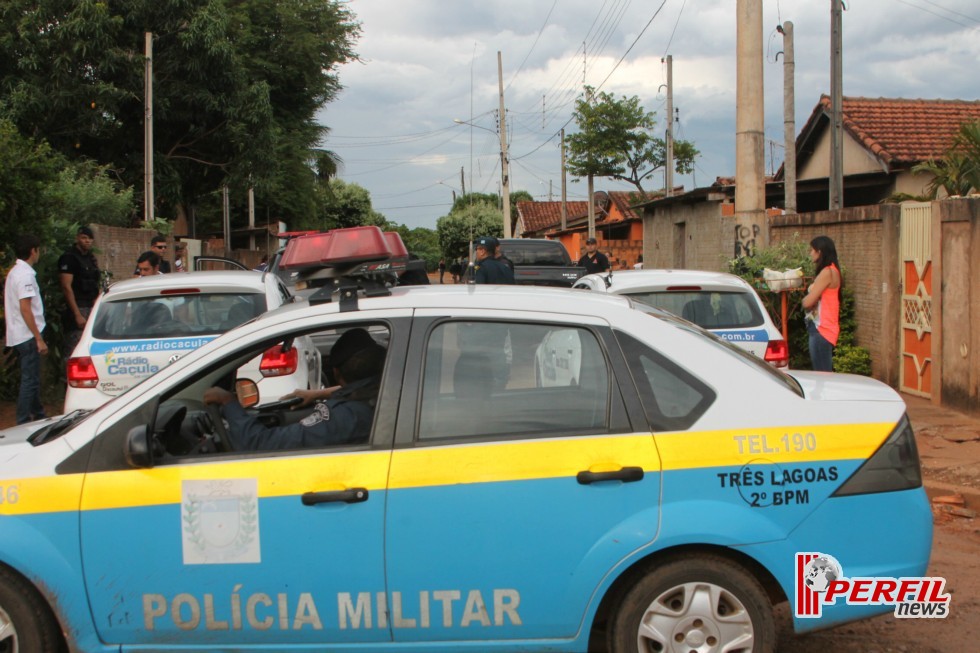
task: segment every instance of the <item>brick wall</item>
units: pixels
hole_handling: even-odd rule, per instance
[[[113,281],[131,278],[136,267],[137,258],[144,252],[150,250],[150,241],[157,234],[154,230],[127,228],[94,224],[90,226],[95,234],[94,247],[100,269],[111,271]],[[167,258],[173,266],[173,255],[174,251],[173,240],[168,239],[169,246]]]

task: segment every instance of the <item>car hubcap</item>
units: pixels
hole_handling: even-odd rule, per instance
[[[16,629],[8,614],[0,606],[0,653],[18,653],[19,650]]]
[[[687,583],[667,590],[655,599],[647,608],[641,619],[637,635],[638,650],[642,653],[706,653],[723,651],[727,653],[751,652],[754,642],[754,634],[750,615],[744,606],[733,594],[721,587],[707,583]]]

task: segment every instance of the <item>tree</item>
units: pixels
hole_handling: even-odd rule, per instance
[[[973,192],[980,192],[980,120],[965,123],[961,125],[953,142],[940,160],[927,161],[912,167],[913,172],[924,172],[932,174],[933,178],[927,189],[930,198],[936,198],[941,188],[947,196],[965,196]]]
[[[475,199],[469,195],[458,198],[450,213],[438,219],[436,231],[441,252],[449,257],[468,256],[471,239],[482,236],[503,236],[503,212],[493,203],[485,198],[467,202],[467,198]],[[496,195],[488,196],[496,201]]]
[[[579,131],[565,136],[569,152],[567,162],[568,169],[573,175],[581,177],[598,176],[624,181],[635,186],[642,196],[648,195],[641,184],[664,166],[666,158],[666,141],[652,135],[655,124],[655,114],[646,112],[641,105],[638,96],[617,98],[603,91],[596,96],[592,87],[587,87],[584,97],[576,101],[576,108],[573,114]],[[691,173],[695,159],[699,153],[692,142],[674,141],[675,170],[681,174]]]
[[[358,184],[345,182],[338,179],[331,179],[325,184],[320,184],[319,188],[317,216],[315,223],[299,225],[295,228],[311,228],[325,230],[350,227],[373,225],[386,228],[388,223],[384,216],[373,209],[369,192]]]
[[[338,65],[356,58],[351,47],[361,31],[345,2],[294,0],[198,0],[121,0],[111,3],[95,0],[7,0],[0,9],[0,108],[24,133],[47,139],[55,150],[74,156],[81,155],[115,168],[127,185],[142,188],[143,146],[144,31],[153,32],[154,133],[157,210],[168,216],[185,213],[227,183],[239,197],[251,185],[279,216],[282,210],[311,212],[312,203],[294,200],[296,192],[312,199],[315,187],[311,175],[296,175],[300,166],[307,166],[325,129],[316,123],[316,112],[339,92]]]

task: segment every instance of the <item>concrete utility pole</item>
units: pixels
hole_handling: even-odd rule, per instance
[[[829,210],[841,209],[843,205],[843,143],[842,120],[842,0],[831,0],[832,9],[831,14],[831,155],[829,179]]]
[[[503,238],[511,238],[512,234],[509,180],[509,160],[506,135],[506,115],[505,111],[501,51],[497,51],[498,67],[499,107],[501,160],[502,182],[503,222]]]
[[[672,78],[672,55],[667,55],[666,59],[667,77],[667,118],[665,170],[665,197],[671,197],[674,185],[673,179],[674,165],[673,117]]]
[[[461,178],[461,182],[462,196],[465,196],[466,192],[465,175],[463,166],[461,166],[461,170],[460,172]]]
[[[561,223],[561,231],[564,232],[567,227],[567,190],[566,159],[565,132],[563,127],[560,132],[561,144]]]
[[[784,64],[784,141],[785,147],[784,170],[784,200],[785,212],[791,214],[797,212],[796,173],[795,128],[795,63],[793,22],[787,21],[777,28],[783,34],[784,40],[783,60]]]
[[[152,95],[152,40],[153,36],[151,32],[145,32],[145,103],[144,126],[144,220],[148,221],[154,218],[154,180],[153,157],[153,128]]]
[[[735,257],[750,256],[758,249],[766,246],[768,239],[765,210],[764,143],[764,117],[762,0],[737,0],[737,64],[735,228],[734,251]]]
[[[226,258],[231,258],[231,240],[230,217],[230,204],[229,187],[226,185],[222,187],[222,196],[223,210],[222,214],[223,220],[224,254]]]

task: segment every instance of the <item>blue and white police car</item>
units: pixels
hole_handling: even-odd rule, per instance
[[[789,353],[787,343],[773,322],[756,291],[740,277],[727,273],[678,269],[653,269],[649,270],[629,270],[607,274],[586,275],[577,281],[573,288],[584,289],[628,296],[637,301],[671,312],[764,359],[775,367],[788,367]]]
[[[67,390],[64,409],[66,413],[81,409],[88,410],[98,407],[169,365],[174,361],[231,329],[267,311],[293,301],[292,295],[276,275],[244,270],[215,270],[176,274],[163,274],[121,281],[99,296],[76,347],[66,363]],[[287,349],[271,347],[243,365],[238,375],[256,382],[266,397],[282,396],[294,389],[319,388],[321,363],[317,349],[308,338],[299,338]]]
[[[932,518],[904,402],[891,388],[869,378],[779,370],[667,313],[614,295],[532,287],[454,285],[388,289],[347,275],[304,303],[285,305],[203,345],[99,408],[0,431],[0,649],[8,653],[198,651],[659,651],[773,651],[776,645],[775,605],[789,601],[798,633],[892,611],[886,603],[823,602],[803,564],[832,558],[839,577],[905,579],[924,576],[931,553]],[[236,450],[220,413],[201,398],[212,385],[232,389],[242,364],[272,347],[309,336],[326,357],[341,333],[363,327],[387,352],[371,404],[374,414],[368,437],[341,445],[281,450]],[[533,369],[537,350],[558,332],[580,352],[575,380],[542,384]],[[331,417],[329,411],[262,405],[262,391],[245,381],[240,402],[269,428]]]

